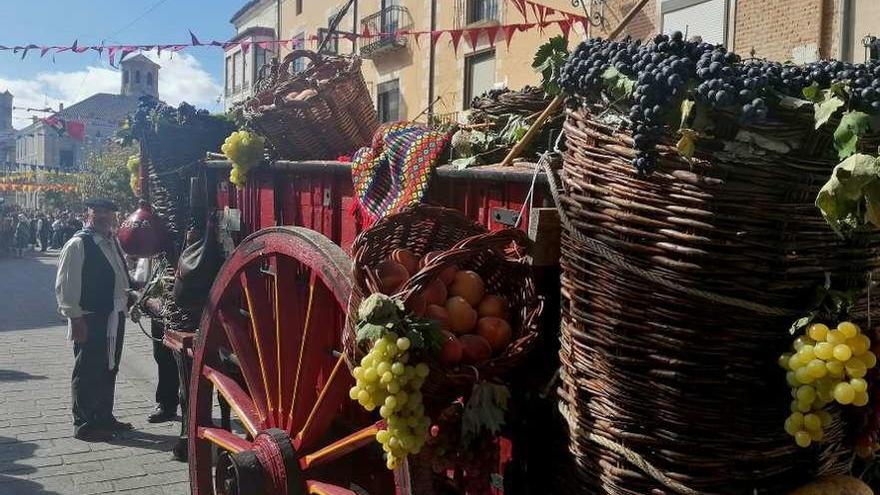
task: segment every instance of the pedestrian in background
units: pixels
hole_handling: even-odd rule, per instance
[[[19,214],[17,223],[15,229],[13,243],[16,257],[21,258],[25,250],[28,246],[30,241],[31,235],[30,223],[24,214]]]
[[[74,235],[61,250],[56,281],[56,296],[60,312],[69,319],[68,338],[74,342],[74,365],[71,384],[74,437],[89,441],[105,441],[113,438],[117,432],[132,429],[131,424],[119,422],[113,415],[115,383],[123,347],[125,314],[128,296],[129,280],[121,250],[111,232],[116,206],[107,199],[91,199],[85,203],[88,208],[85,228]]]

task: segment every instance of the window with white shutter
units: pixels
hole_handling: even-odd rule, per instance
[[[662,0],[661,8],[662,18],[662,32],[669,35],[675,31],[681,31],[687,39],[698,36],[705,42],[713,44],[726,44],[728,0]]]

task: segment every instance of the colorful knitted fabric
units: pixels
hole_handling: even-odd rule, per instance
[[[352,165],[352,174],[357,202],[355,208],[361,215],[364,222],[368,225],[385,216],[396,212],[412,204],[419,203],[424,196],[433,170],[451,136],[449,132],[435,131],[423,125],[410,122],[398,122],[381,126],[375,133],[371,147],[362,148],[355,154]]]

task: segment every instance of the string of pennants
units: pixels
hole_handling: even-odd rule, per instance
[[[586,33],[590,22],[584,16],[558,10],[531,0],[507,0],[522,16],[524,22],[501,25],[493,25],[470,28],[434,30],[435,31],[403,30],[388,33],[364,31],[357,34],[349,33],[339,34],[336,38],[346,38],[353,42],[360,38],[378,38],[394,36],[411,36],[418,45],[422,37],[427,37],[432,45],[436,45],[440,39],[447,35],[456,53],[463,38],[475,49],[480,39],[485,36],[491,46],[498,42],[498,34],[503,34],[508,48],[515,34],[537,28],[543,30],[553,25],[558,26],[566,38],[574,25],[581,24]],[[39,51],[40,57],[66,52],[77,53],[93,51],[102,56],[105,52],[111,66],[122,60],[128,55],[135,52],[156,50],[160,55],[162,51],[178,52],[191,47],[220,47],[226,50],[237,46],[247,53],[252,44],[264,49],[270,49],[277,45],[287,46],[292,49],[301,48],[296,38],[280,40],[222,42],[217,40],[202,42],[190,31],[190,43],[131,45],[93,45],[81,46],[76,39],[71,46],[53,46],[32,44],[11,46],[0,45],[0,51],[11,51],[16,54],[21,53],[22,60],[31,52]],[[310,41],[317,41],[321,39],[318,35],[310,35]]]
[[[32,182],[38,180],[55,182],[74,181],[80,179],[86,172],[43,172],[39,173],[35,172],[16,172],[7,174],[0,174],[0,183],[19,183]]]
[[[67,184],[51,184],[29,183],[6,183],[0,182],[0,192],[74,192],[78,190],[77,185]]]

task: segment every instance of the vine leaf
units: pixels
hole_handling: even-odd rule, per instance
[[[859,138],[867,133],[871,127],[871,118],[865,113],[857,111],[851,111],[844,114],[833,136],[834,144],[840,159],[846,158],[856,152]]]
[[[497,434],[505,423],[505,415],[511,394],[508,388],[503,385],[482,382],[475,386],[465,406],[462,421],[462,439],[464,444],[468,445],[485,431],[491,434]]]
[[[684,99],[681,103],[681,116],[680,129],[684,129],[688,127],[688,123],[690,119],[694,109],[695,101],[691,99]]]
[[[820,190],[816,200],[816,204],[828,224],[839,236],[843,237],[864,224],[866,204],[873,203],[872,208],[880,203],[880,161],[871,156],[857,153],[852,155],[844,160],[834,168],[831,177]]]
[[[802,93],[806,99],[815,103],[819,103],[822,101],[822,97],[820,88],[818,82],[814,82],[809,86],[807,86],[802,89]]]
[[[845,103],[843,99],[829,92],[826,96],[825,100],[821,103],[816,104],[814,108],[815,120],[815,129],[818,129],[827,122],[840,107]]]
[[[634,92],[636,85],[636,81],[626,76],[614,67],[610,67],[603,72],[601,76],[604,86],[614,99],[622,99],[631,97]]]

